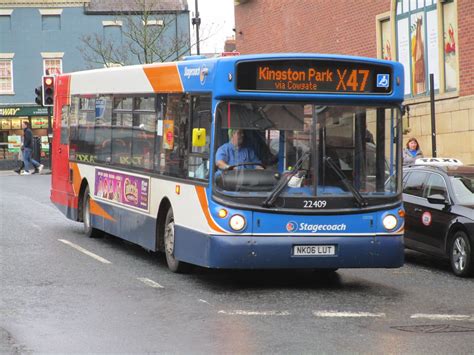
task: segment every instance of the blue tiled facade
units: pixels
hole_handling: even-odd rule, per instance
[[[79,7],[55,7],[54,9],[61,8],[60,23],[57,23],[49,17],[43,22],[39,8],[30,7],[26,8],[11,7],[10,25],[5,17],[1,22],[0,43],[0,53],[13,53],[13,79],[14,95],[0,95],[0,106],[15,104],[34,104],[34,88],[40,84],[43,68],[43,58],[41,53],[47,52],[64,53],[62,60],[62,69],[64,73],[81,70],[88,69],[92,66],[85,62],[79,50],[81,43],[80,39],[82,35],[98,33],[102,35],[104,30],[103,21],[121,20],[113,14],[99,13],[87,13],[83,5]],[[166,35],[172,38],[181,37],[189,38],[189,12],[182,11],[172,16],[177,16],[176,25],[168,27]],[[120,39],[120,30],[111,35]],[[102,67],[96,63],[94,67]],[[176,60],[176,57],[169,60]]]

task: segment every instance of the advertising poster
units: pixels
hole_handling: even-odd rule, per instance
[[[434,10],[426,13],[427,29],[427,34],[428,66],[428,74],[434,74],[434,86],[435,90],[439,90],[439,73],[438,38],[438,23],[437,12],[438,11]],[[429,87],[429,81],[428,84]]]
[[[457,89],[457,74],[458,70],[456,42],[457,30],[456,20],[455,16],[456,12],[456,4],[453,2],[444,4],[444,25],[443,23],[444,31],[444,47],[445,83],[447,91],[452,91]]]
[[[21,145],[21,139],[22,137],[18,135],[12,135],[8,136],[8,151],[13,153],[17,153],[20,151]]]
[[[42,152],[49,152],[49,145],[48,136],[41,136],[41,146]]]
[[[146,211],[149,209],[149,203],[148,199],[149,195],[149,179],[118,172],[96,169],[95,178],[95,196],[107,200],[123,205],[140,209]]]
[[[411,93],[410,76],[410,58],[409,43],[408,18],[399,20],[397,24],[398,32],[398,60],[404,67],[405,92],[405,95],[409,95]]]
[[[163,148],[166,149],[172,150],[174,146],[174,121],[172,120],[164,120],[163,123]]]
[[[12,129],[22,129],[22,123],[21,125],[22,119],[22,118],[18,118],[16,119],[12,119],[11,121]],[[27,118],[25,118],[23,119],[27,120]]]
[[[44,128],[48,128],[48,121],[47,117],[32,117],[31,120],[31,128],[35,129]]]
[[[411,15],[410,31],[411,41],[412,79],[413,95],[425,93],[427,88],[426,81],[427,76],[426,73],[427,71],[425,67],[425,46],[426,42],[425,37],[425,22],[423,16],[423,12],[417,14]]]
[[[11,124],[10,120],[6,119],[2,119],[1,122],[1,129],[4,130],[10,130],[11,128]]]

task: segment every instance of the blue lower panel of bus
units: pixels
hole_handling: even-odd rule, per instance
[[[179,226],[175,226],[175,255],[177,259],[201,266],[213,268],[246,269],[299,268],[393,268],[402,267],[404,260],[403,236],[342,236],[327,237],[263,236],[218,236],[202,234]],[[335,246],[335,255],[301,256],[295,256],[295,246],[329,246]]]

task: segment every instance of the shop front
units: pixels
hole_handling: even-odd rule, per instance
[[[18,164],[18,159],[23,137],[22,122],[25,121],[29,122],[35,140],[39,140],[40,144],[36,145],[41,147],[40,152],[35,153],[37,158],[39,156],[42,164],[49,164],[49,147],[48,132],[52,130],[48,130],[48,109],[43,107],[35,106],[12,105],[10,106],[0,106],[0,170],[6,170],[15,168]]]

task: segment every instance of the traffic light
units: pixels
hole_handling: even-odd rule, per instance
[[[44,107],[53,106],[54,98],[54,76],[50,76],[48,75],[42,77],[42,97],[43,101],[42,102]]]
[[[35,88],[35,93],[36,95],[35,100],[36,104],[41,106],[43,105],[42,94],[42,86],[40,86]]]

